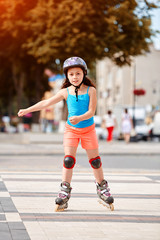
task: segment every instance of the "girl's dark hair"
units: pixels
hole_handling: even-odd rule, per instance
[[[92,80],[85,76],[84,76],[83,80],[83,84],[87,86],[91,86],[95,88],[96,88],[96,86],[92,81]],[[65,78],[63,83],[61,89],[66,88],[70,86],[71,86],[71,84],[68,79],[69,78]]]
[[[110,110],[108,110],[108,115],[111,115],[112,113],[112,111]]]
[[[128,110],[129,109],[125,108],[125,112],[127,115],[128,111]]]

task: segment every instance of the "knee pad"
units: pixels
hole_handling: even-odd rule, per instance
[[[89,164],[90,163],[92,168],[95,169],[96,169],[100,168],[102,164],[100,156],[95,157],[97,158],[93,158],[89,160]]]
[[[68,169],[72,169],[74,166],[76,162],[76,160],[73,156],[67,155],[64,157],[64,161],[63,166]]]

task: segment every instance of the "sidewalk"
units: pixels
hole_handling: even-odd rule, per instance
[[[115,199],[115,211],[111,211],[98,203],[95,188],[94,180],[92,174],[88,172],[74,173],[72,184],[72,195],[69,204],[69,208],[64,212],[54,212],[54,201],[58,191],[61,180],[61,172],[37,172],[33,173],[25,172],[1,172],[0,185],[0,240],[50,240],[63,239],[68,240],[72,239],[77,240],[95,240],[99,239],[104,240],[139,240],[143,239],[148,240],[160,240],[160,179],[159,175],[146,173],[147,174],[108,174],[108,180],[112,193]]]
[[[25,133],[23,134],[0,134],[0,154],[6,153],[11,154],[21,153],[21,154],[25,153],[32,154],[55,154],[62,153],[64,152],[63,147],[63,134],[54,133],[50,134],[36,133]],[[130,154],[128,155],[137,154],[159,154],[160,156],[160,142],[145,142],[143,141],[135,143],[131,143],[127,144],[123,141],[118,141],[114,140],[112,144],[108,143],[105,141],[99,141],[99,150],[101,154],[110,154],[114,155],[119,154]],[[79,146],[77,153],[85,153],[85,151]]]
[[[0,142],[0,240],[84,240],[139,240],[143,239],[148,240],[160,240],[160,169],[153,171],[148,168],[144,171],[129,169],[122,171],[114,169],[108,172],[108,167],[104,168],[104,174],[115,200],[115,211],[111,211],[98,203],[92,170],[89,165],[81,164],[78,160],[74,170],[72,185],[72,192],[68,209],[63,212],[54,212],[55,207],[54,202],[58,192],[61,179],[63,148],[61,134],[59,138],[50,134],[46,140],[44,135],[34,135],[35,140],[30,143],[25,144],[16,142],[8,135],[6,141]],[[123,142],[114,141],[112,145],[100,140],[100,152],[104,157],[109,154],[111,159],[117,159],[117,164],[120,164],[120,158],[123,159],[123,154],[130,161],[136,157],[139,163],[139,154],[144,160],[144,164],[146,164],[146,159],[155,156],[156,161],[159,161],[160,144],[147,142],[131,143],[127,145]],[[78,150],[78,158],[83,158],[87,160],[83,154],[85,151],[79,147]],[[104,166],[108,166],[108,162],[104,162]],[[48,168],[53,164],[53,168]],[[47,139],[51,139],[50,143]],[[45,164],[47,168],[43,168]]]

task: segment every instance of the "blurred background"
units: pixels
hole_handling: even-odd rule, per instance
[[[37,0],[33,1],[29,0],[0,0],[0,117],[0,136],[7,134],[14,134],[28,132],[37,133],[63,133],[65,123],[67,116],[67,110],[65,102],[61,102],[40,112],[29,114],[21,118],[17,118],[17,113],[20,108],[25,108],[43,99],[46,99],[54,95],[61,87],[64,77],[62,69],[63,61],[67,58],[73,56],[78,56],[83,58],[86,62],[89,69],[89,76],[96,83],[98,100],[95,121],[98,138],[102,140],[106,140],[108,135],[107,129],[103,124],[103,118],[109,110],[113,112],[117,123],[113,133],[114,140],[123,140],[122,127],[122,113],[126,107],[132,120],[134,130],[131,134],[130,141],[136,142],[143,141],[153,141],[158,142],[160,139],[160,31],[160,1],[111,0],[98,0],[94,1],[90,0],[60,0]]]

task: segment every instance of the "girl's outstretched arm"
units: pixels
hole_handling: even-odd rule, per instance
[[[43,100],[32,106],[28,108],[24,109],[20,109],[18,113],[18,116],[21,117],[25,115],[30,112],[32,112],[39,111],[48,107],[49,106],[57,103],[65,98],[65,89],[61,89],[56,95],[46,100]]]

